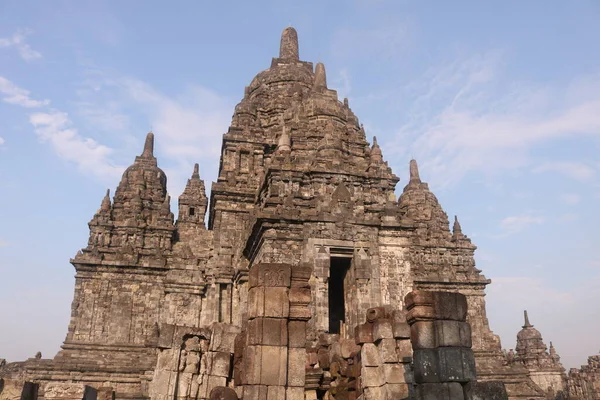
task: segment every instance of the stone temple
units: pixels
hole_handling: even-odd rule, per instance
[[[324,64],[300,61],[296,30],[287,27],[282,33],[279,56],[246,87],[244,97],[235,108],[230,127],[223,137],[218,179],[211,187],[209,199],[197,165],[178,200],[176,221],[166,189],[167,178],[154,155],[155,135],[149,132],[142,152],[125,172],[112,198],[108,191],[90,222],[89,243],[71,260],[76,272],[71,317],[63,347],[53,359],[43,359],[40,353],[27,361],[0,365],[0,399],[242,399],[247,400],[392,399],[600,399],[600,356],[590,357],[589,365],[566,373],[552,344],[549,350],[526,316],[515,351],[503,351],[499,338],[489,329],[484,292],[490,282],[474,264],[475,246],[463,232],[456,216],[450,229],[448,216],[420,176],[416,161],[409,162],[410,178],[398,199],[394,193],[399,180],[388,165],[375,138],[370,141],[347,101],[328,88]]]

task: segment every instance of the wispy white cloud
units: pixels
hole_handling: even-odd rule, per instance
[[[0,238],[0,249],[1,247],[5,247],[9,246],[9,242],[7,242],[7,241]]]
[[[34,32],[29,29],[24,29],[16,32],[11,36],[7,38],[0,38],[0,48],[15,48],[22,59],[26,61],[32,61],[41,58],[42,54],[37,51],[33,50],[27,42],[26,44],[26,37]]]
[[[5,143],[5,139],[1,137],[0,138],[0,145],[3,145]]]
[[[493,174],[527,166],[532,163],[530,152],[534,146],[565,137],[598,136],[600,131],[600,93],[584,89],[600,85],[600,75],[581,77],[566,87],[540,88],[521,82],[512,82],[502,76],[503,57],[499,51],[451,63],[429,71],[419,80],[411,84],[409,89],[417,99],[409,114],[409,120],[399,131],[396,145],[389,147],[398,152],[409,152],[419,159],[424,160],[422,167],[437,185],[452,185],[469,173],[478,172]],[[539,167],[540,171],[558,167],[566,167],[561,172],[584,180],[592,173],[576,163],[561,165],[549,162]]]
[[[551,172],[556,173],[579,181],[586,182],[592,180],[596,174],[595,168],[583,162],[546,162],[539,165],[532,170],[536,173]]]
[[[152,128],[156,138],[156,152],[162,166],[169,177],[169,191],[176,196],[180,193],[196,162],[200,163],[202,178],[209,181],[216,178],[222,135],[226,131],[230,121],[233,104],[218,94],[201,86],[191,85],[181,94],[176,96],[166,95],[153,86],[139,79],[100,69],[88,70],[88,79],[83,84],[78,93],[84,106],[79,115],[89,122],[103,118],[107,112],[118,117],[116,129],[127,129],[130,135],[133,123],[125,113],[133,114],[139,119],[148,121],[145,129]],[[133,133],[137,140],[143,140],[143,132]]]
[[[49,100],[35,100],[30,97],[30,91],[23,89],[4,77],[0,76],[0,92],[3,96],[2,99],[4,102],[28,108],[37,108],[50,104]]]
[[[533,225],[537,225],[542,224],[546,219],[540,216],[536,216],[529,214],[523,214],[521,215],[510,216],[505,218],[500,221],[500,226],[506,235],[518,233],[524,230]]]
[[[74,163],[82,172],[93,175],[104,181],[112,181],[122,172],[123,168],[119,166],[114,165],[110,157],[113,150],[105,145],[100,144],[93,139],[81,136],[68,117],[67,113],[54,110],[51,111],[35,113],[30,116],[30,122],[34,127],[34,131],[42,142],[49,142],[56,153],[63,160]]]

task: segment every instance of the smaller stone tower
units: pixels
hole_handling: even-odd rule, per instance
[[[560,358],[551,343],[550,352],[543,341],[541,333],[530,323],[527,311],[525,309],[524,314],[524,324],[521,331],[517,334],[516,357],[516,361],[520,362],[528,369],[531,379],[546,392],[551,393],[557,393],[565,390],[566,377],[564,368],[560,362]]]

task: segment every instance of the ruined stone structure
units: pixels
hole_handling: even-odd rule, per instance
[[[564,393],[566,388],[566,377],[565,370],[556,351],[551,342],[549,350],[543,341],[541,333],[530,323],[527,311],[524,311],[524,324],[521,331],[517,335],[516,354],[512,349],[505,354],[508,364],[523,366],[528,370],[530,378],[551,398],[554,398],[556,394]]]
[[[371,143],[346,99],[339,100],[335,91],[328,88],[324,64],[300,61],[296,30],[288,28],[282,33],[279,56],[248,85],[223,138],[219,174],[207,198],[197,164],[179,200],[176,221],[166,189],[167,178],[154,157],[154,133],[148,133],[142,153],[124,173],[112,199],[108,191],[91,222],[89,243],[71,261],[77,271],[71,319],[62,349],[52,360],[34,359],[0,370],[5,379],[28,381],[40,386],[36,398],[82,398],[86,385],[98,391],[94,396],[122,399],[353,399],[506,398],[505,387],[510,399],[545,399],[552,382],[538,379],[530,366],[531,355],[543,349],[541,339],[526,325],[518,350],[523,363],[507,362],[498,337],[490,330],[485,308],[485,287],[490,283],[474,265],[474,247],[456,217],[451,231],[447,215],[419,175],[417,162],[410,161],[410,178],[397,201],[395,194],[398,179],[386,162],[375,137]],[[449,295],[455,310],[447,311],[413,293],[439,293],[430,298]],[[587,377],[598,376],[597,362],[579,374],[577,390],[592,393]],[[436,365],[435,381],[422,365]]]

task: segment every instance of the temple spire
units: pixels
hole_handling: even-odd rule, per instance
[[[141,156],[144,157],[154,157],[153,153],[154,147],[154,134],[151,132],[149,132],[146,137],[143,152]]]
[[[410,162],[410,182],[414,182],[421,183],[421,179],[420,179],[417,161],[413,159]]]
[[[370,159],[371,157],[371,162],[380,163],[383,161],[382,152],[380,147],[378,144],[376,136],[374,136],[373,139],[373,144],[371,150]]]
[[[457,216],[455,215],[453,227],[453,234],[455,235],[462,234],[462,229],[459,221],[458,220]]]
[[[296,30],[292,27],[288,27],[283,30],[281,37],[279,58],[284,59],[299,60],[299,49],[298,38]]]
[[[325,67],[323,63],[319,62],[316,66],[315,73],[314,88],[319,89],[327,89],[326,72]]]
[[[111,189],[107,189],[106,194],[102,201],[100,210],[103,211],[108,211],[111,209],[110,190]]]
[[[200,178],[199,171],[199,164],[195,162],[192,177],[192,178],[196,178],[198,179]]]
[[[528,313],[527,310],[524,310],[524,324],[523,328],[533,327],[533,325],[531,325],[528,317]]]

